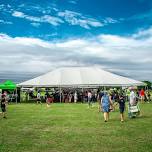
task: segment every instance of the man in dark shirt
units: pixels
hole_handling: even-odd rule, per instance
[[[99,105],[98,108],[98,112],[101,112],[102,111],[101,106],[101,99],[104,94],[103,90],[102,92],[101,90],[98,94],[98,98],[97,96]]]
[[[6,113],[6,102],[5,95],[2,95],[1,103],[1,107],[3,118],[6,118],[6,115],[5,117]]]

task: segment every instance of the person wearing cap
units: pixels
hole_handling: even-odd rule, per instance
[[[104,94],[101,99],[101,103],[102,109],[104,116],[104,120],[106,123],[109,119],[110,105],[112,106],[110,107],[113,107],[112,100],[111,102],[111,98],[108,94],[107,91],[104,91]]]
[[[5,95],[2,95],[1,103],[1,107],[3,118],[6,118],[6,100]]]

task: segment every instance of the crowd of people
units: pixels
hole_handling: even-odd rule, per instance
[[[99,106],[99,112],[103,111],[104,120],[106,123],[109,119],[109,112],[114,111],[116,106],[119,105],[120,117],[121,122],[125,121],[124,120],[125,102],[128,101],[130,107],[131,106],[137,105],[138,101],[142,101],[140,102],[143,103],[147,101],[149,103],[151,100],[151,95],[149,89],[148,91],[144,91],[144,89],[138,90],[134,88],[130,88],[128,89],[123,89],[125,90],[119,89],[110,89],[107,91],[103,90],[99,90],[89,89],[82,92],[83,91],[77,90],[78,91],[63,90],[61,93],[57,92],[55,94],[51,94],[51,95],[47,92],[45,95],[47,107],[50,107],[50,104],[54,102],[60,101],[64,103],[71,103],[71,102],[75,103],[79,101],[86,102],[88,103],[88,108],[92,107],[94,102],[97,102],[98,100]],[[40,100],[41,97],[40,92],[38,92],[37,97],[37,103],[41,103]]]
[[[109,113],[110,111],[114,111],[117,104],[119,105],[120,117],[121,122],[125,121],[124,120],[124,118],[125,104],[126,106],[125,102],[128,101],[128,105],[129,107],[133,107],[138,108],[136,106],[139,101],[142,103],[146,102],[147,100],[148,104],[151,100],[151,97],[150,90],[144,91],[144,89],[138,90],[134,88],[130,88],[125,90],[108,91],[110,92],[104,91],[99,94],[101,99],[100,101],[99,99],[99,105],[101,100],[101,106],[99,106],[99,111],[100,110],[102,109],[104,116],[104,120],[106,123],[109,119]],[[139,109],[137,109],[138,111],[136,112],[140,113]]]
[[[78,90],[72,90],[72,91],[69,89],[66,89],[62,90],[62,92],[58,91],[59,90],[52,92],[46,91],[46,93],[45,94],[40,91],[40,90],[38,91],[36,96],[32,95],[33,97],[37,99],[37,103],[41,103],[45,101],[49,101],[46,99],[50,98],[52,103],[53,101],[54,103],[59,102],[64,103],[68,103],[87,102],[88,102],[89,99],[89,101],[90,107],[92,104],[92,102],[96,102],[97,100],[97,91],[93,90],[83,91],[76,89]]]
[[[124,89],[117,89],[113,88],[115,89],[108,89],[108,91],[101,89],[100,90],[94,89],[74,90],[66,89],[61,92],[58,90],[54,91],[56,92],[50,93],[48,89],[43,97],[41,94],[41,90],[37,90],[37,93],[35,97],[32,92],[32,97],[36,98],[36,103],[38,104],[42,104],[42,99],[44,99],[46,103],[47,107],[50,107],[51,103],[55,102],[70,103],[75,103],[79,102],[88,103],[88,108],[91,108],[93,105],[93,103],[98,102],[99,107],[99,112],[103,111],[104,120],[106,123],[109,119],[109,112],[114,111],[116,106],[119,105],[120,117],[121,122],[125,121],[124,120],[125,102],[129,100],[129,106],[132,106],[137,105],[138,101],[141,101],[141,103],[148,102],[148,104],[151,100],[151,97],[150,90],[146,90],[142,89],[138,90],[134,88]],[[6,91],[4,93],[0,95],[1,105],[1,107],[3,118],[6,118],[6,107],[10,99],[9,96]]]

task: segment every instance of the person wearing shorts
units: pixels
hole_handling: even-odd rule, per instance
[[[122,122],[124,121],[124,117],[125,103],[125,96],[124,98],[123,94],[120,94],[118,102],[119,106],[120,114],[121,123]]]

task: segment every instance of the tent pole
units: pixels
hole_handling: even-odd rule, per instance
[[[60,103],[62,102],[61,99],[62,101],[61,92],[61,86],[60,89]]]
[[[17,103],[17,96],[18,98],[17,91],[17,87],[16,90],[16,105]]]
[[[29,91],[28,93],[28,97],[27,95],[28,100],[28,102],[30,97],[29,96]]]

